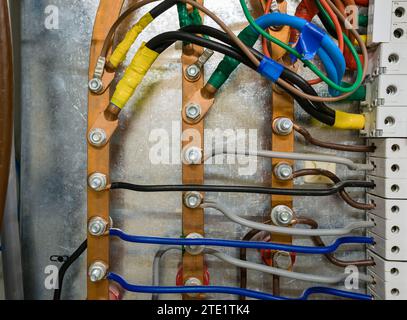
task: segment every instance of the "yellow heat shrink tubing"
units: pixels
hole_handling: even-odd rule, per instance
[[[128,52],[141,33],[154,19],[150,13],[147,13],[136,23],[126,35],[124,39],[116,48],[111,56],[109,60],[110,64],[116,69],[126,58]]]
[[[115,92],[112,98],[111,103],[120,108],[122,110],[132,96],[139,85],[159,55],[160,54],[148,48],[144,42],[141,47],[136,54],[131,63],[125,72],[124,76],[118,84]]]
[[[353,130],[360,130],[364,129],[366,122],[365,116],[364,115],[356,114],[352,114],[340,111],[336,111],[335,123],[333,127],[338,129]]]

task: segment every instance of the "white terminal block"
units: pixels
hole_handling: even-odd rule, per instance
[[[407,263],[405,262],[387,261],[374,253],[369,251],[367,256],[375,261],[375,266],[368,268],[368,274],[374,278],[374,283],[368,286],[369,293],[379,300],[407,300]]]
[[[374,195],[368,194],[367,197],[367,202],[370,203],[375,204],[375,209],[370,210],[370,213],[380,218],[392,221],[398,221],[401,219],[407,219],[407,200],[387,199],[382,198]]]
[[[393,0],[370,0],[369,11],[368,40],[368,45],[386,42],[393,42],[397,43],[402,42],[407,42],[407,0],[391,1]]]
[[[369,63],[369,73],[374,77],[381,75],[407,75],[407,43],[381,43],[378,47],[370,59],[371,63]]]
[[[378,107],[364,112],[366,119],[366,125],[364,130],[361,130],[361,135],[366,137],[375,138],[407,138],[407,107]]]
[[[389,199],[407,200],[407,179],[395,179],[378,177],[372,176],[368,176],[367,180],[374,182],[376,186],[374,189],[369,190],[370,194],[384,198]]]
[[[385,239],[371,231],[368,231],[367,234],[368,237],[372,237],[376,243],[373,245],[369,245],[368,248],[373,252],[380,256],[386,260],[391,261],[402,261],[407,262],[407,239],[400,237],[400,239]]]
[[[407,159],[407,139],[396,139],[391,138],[387,139],[374,139],[368,140],[368,145],[374,145],[376,149],[373,153],[370,153],[370,156],[376,158],[399,159]]]
[[[374,78],[373,81],[367,84],[367,101],[370,102],[372,107],[407,107],[407,90],[405,84],[407,81],[407,75],[381,75]]]
[[[374,166],[374,170],[369,173],[372,175],[378,177],[397,179],[401,177],[407,177],[407,163],[406,159],[402,159],[394,158],[393,159],[381,158],[369,157],[368,161]]]

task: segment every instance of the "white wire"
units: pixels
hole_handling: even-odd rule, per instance
[[[232,221],[243,226],[256,230],[260,231],[264,231],[272,233],[296,236],[311,236],[309,237],[318,236],[340,236],[347,235],[358,229],[369,228],[373,228],[375,225],[375,223],[370,221],[356,222],[349,225],[347,227],[335,229],[299,229],[284,227],[282,227],[255,222],[247,220],[232,213],[218,204],[213,202],[205,202],[201,207],[206,209],[207,208],[213,209],[218,211],[224,215]]]
[[[347,167],[351,170],[370,171],[374,171],[374,166],[370,164],[362,164],[356,163],[351,160],[346,158],[328,155],[305,153],[296,153],[280,152],[260,150],[261,151],[239,150],[231,152],[228,150],[226,150],[226,145],[223,149],[219,148],[213,148],[210,153],[205,156],[205,162],[210,159],[216,156],[221,155],[238,155],[259,157],[291,160],[314,161],[320,162],[333,163],[343,165]]]

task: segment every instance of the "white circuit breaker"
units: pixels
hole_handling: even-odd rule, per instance
[[[390,0],[370,0],[369,13],[368,44],[371,48],[367,89],[367,97],[362,109],[367,121],[365,129],[361,132],[363,136],[370,137],[369,143],[376,146],[375,152],[369,155],[369,162],[376,168],[367,177],[377,185],[368,195],[369,203],[375,204],[376,208],[368,213],[368,218],[377,225],[369,233],[375,240],[375,245],[369,247],[368,255],[376,262],[375,267],[370,267],[368,271],[375,279],[374,283],[369,286],[369,291],[377,300],[407,300],[407,88],[407,0],[394,1]]]

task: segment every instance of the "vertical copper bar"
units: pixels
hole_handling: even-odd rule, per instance
[[[189,45],[184,48],[182,57],[183,83],[182,87],[183,95],[183,110],[190,103],[196,101],[191,101],[192,96],[204,87],[204,78],[202,71],[201,76],[197,81],[190,81],[184,76],[187,67],[195,63],[197,59],[203,52],[203,48],[193,45]],[[183,205],[183,232],[184,236],[194,233],[204,235],[205,230],[204,219],[204,209],[190,209]],[[183,270],[184,282],[191,278],[198,278],[203,284],[204,272],[204,255],[199,255],[195,256],[185,253],[183,257]],[[192,137],[188,137],[189,141],[182,141],[183,148],[192,146],[204,149],[204,119],[196,124],[189,124],[183,120],[183,133],[192,133]],[[204,165],[189,165],[183,164],[182,171],[182,179],[184,184],[204,184]],[[204,0],[198,0],[202,5]]]
[[[11,150],[12,139],[13,117],[13,67],[11,29],[9,10],[7,1],[3,0],[0,5],[0,82],[0,95],[1,99],[0,110],[0,231],[2,224],[9,177]]]
[[[94,69],[105,39],[109,30],[119,15],[123,4],[124,0],[101,0],[99,6],[95,22],[91,46],[90,59],[89,79],[93,78]],[[95,148],[88,143],[88,175],[98,172],[105,174],[109,177],[110,169],[110,143],[102,148]],[[97,216],[109,221],[110,217],[109,198],[109,192],[96,192],[88,188],[88,220]],[[109,265],[109,236],[95,237],[88,235],[88,269],[95,261],[103,262]],[[109,89],[103,95],[97,95],[89,94],[88,103],[88,131],[93,125],[101,112],[102,113],[109,104]],[[88,300],[109,300],[109,284],[107,279],[93,284],[88,278]]]

